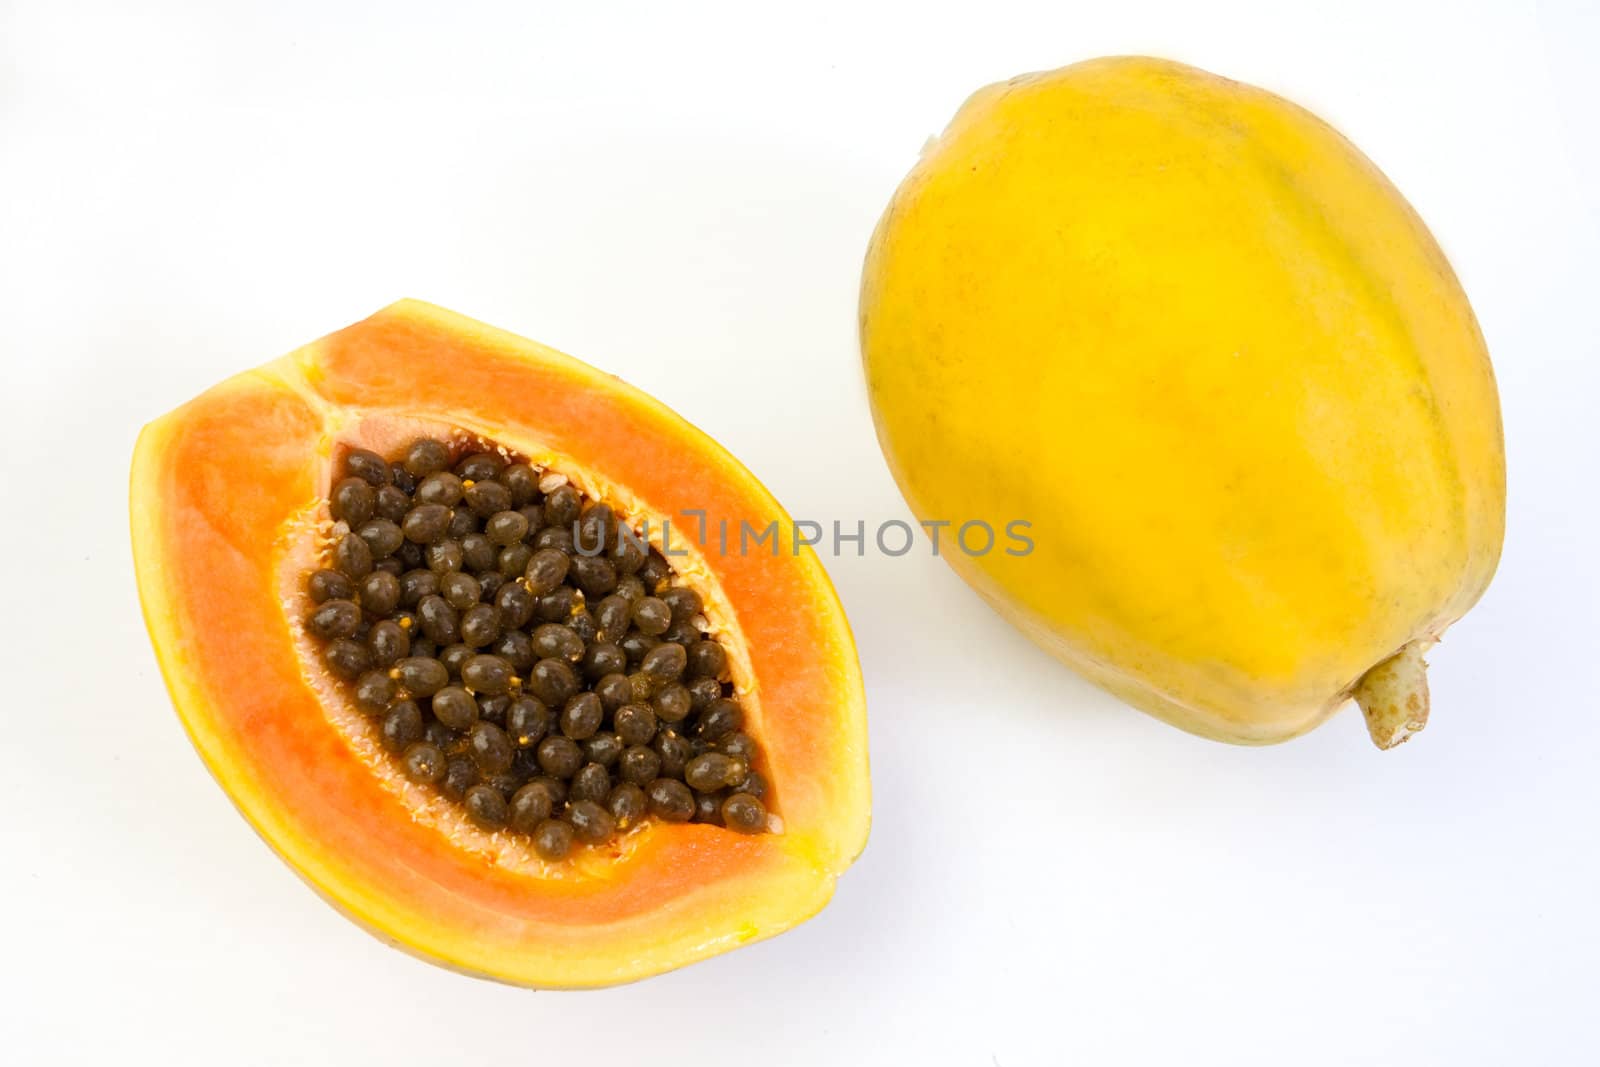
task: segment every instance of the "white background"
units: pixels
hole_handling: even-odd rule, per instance
[[[0,1058],[9,1063],[534,1063],[1343,1064],[1594,1063],[1600,929],[1596,523],[1596,95],[1600,21],[1587,5],[1114,3],[912,5],[436,4],[69,4],[13,0],[0,6],[0,312],[4,717],[0,724]],[[1103,53],[1163,53],[1289,94],[1346,130],[1405,190],[1453,258],[1489,338],[1503,392],[1511,478],[1504,565],[1485,599],[1433,655],[1434,725],[1405,749],[1379,755],[1353,712],[1293,744],[1253,751],[1195,740],[1116,704],[1032,649],[928,556],[827,560],[856,630],[869,690],[876,808],[872,843],[821,917],[782,937],[626,989],[533,994],[453,975],[383,947],[326,907],[250,833],[193,755],[167,703],[137,611],[124,516],[127,461],[139,425],[221,378],[412,294],[560,346],[657,394],[741,455],[796,515],[825,521],[909,517],[878,455],[858,370],[853,320],[859,263],[871,224],[922,143],[978,84]]]

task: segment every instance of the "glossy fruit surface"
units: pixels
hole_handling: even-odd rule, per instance
[[[1421,220],[1369,159],[1314,115],[1270,93],[1174,63],[1137,57],[1100,59],[991,86],[973,95],[900,186],[874,234],[865,265],[859,318],[867,382],[883,450],[910,506],[925,521],[1027,522],[1032,552],[942,553],[987,600],[1049,651],[1121,698],[1189,731],[1242,744],[1281,741],[1313,728],[1354,695],[1364,695],[1375,742],[1387,748],[1421,727],[1427,711],[1420,655],[1482,595],[1498,561],[1504,522],[1504,459],[1496,387],[1483,339],[1457,279]],[[1377,665],[1393,662],[1383,693],[1358,684]]]

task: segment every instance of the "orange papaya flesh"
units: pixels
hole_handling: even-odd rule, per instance
[[[825,572],[775,500],[742,465],[702,433],[644,393],[563,354],[425,303],[406,300],[263,367],[231,378],[144,428],[136,448],[129,491],[136,570],[146,622],[176,709],[204,762],[259,834],[318,892],[377,935],[436,963],[508,982],[541,987],[594,987],[646,977],[780,932],[818,912],[866,841],[870,814],[863,687],[851,632]],[[355,446],[390,455],[423,432],[491,441],[555,471],[650,529],[652,540],[671,522],[674,570],[702,594],[772,783],[777,832],[750,836],[707,825],[645,821],[613,841],[547,864],[520,835],[481,832],[454,805],[409,782],[321,662],[298,620],[305,614],[304,578],[331,545],[327,495],[336,459]],[[693,538],[701,510],[712,520],[777,531],[776,547],[724,552]]]

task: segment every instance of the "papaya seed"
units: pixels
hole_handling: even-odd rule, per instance
[[[602,843],[645,820],[706,822],[739,833],[764,833],[769,823],[759,744],[746,729],[743,708],[728,682],[728,655],[708,627],[702,595],[682,582],[661,554],[628,535],[613,506],[586,496],[563,473],[541,470],[488,446],[472,451],[426,436],[409,443],[393,461],[364,448],[348,450],[329,497],[335,533],[330,563],[308,573],[305,627],[352,704],[374,719],[379,738],[405,780],[450,800],[480,830],[520,835],[542,859],[558,863],[580,845]]]

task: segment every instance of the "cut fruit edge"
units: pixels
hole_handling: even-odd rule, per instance
[[[145,617],[174,704],[200,755],[250,823],[318,891],[384,939],[457,969],[536,986],[593,986],[641,978],[786,930],[822,908],[836,879],[864,847],[870,820],[864,690],[848,625],[820,560],[793,540],[793,523],[753,475],[710,439],[647,395],[570,357],[431,305],[404,300],[355,325],[225,382],[145,428],[136,449],[129,492],[136,570]],[[703,825],[642,824],[619,841],[557,866],[528,862],[505,844],[510,835],[439,826],[384,783],[340,716],[355,716],[315,667],[293,606],[337,454],[354,443],[388,452],[424,425],[449,426],[562,472],[630,517],[677,517],[684,511],[778,527],[774,554],[713,554],[675,537],[673,568],[701,590],[724,637],[775,787],[784,832],[750,837]]]

